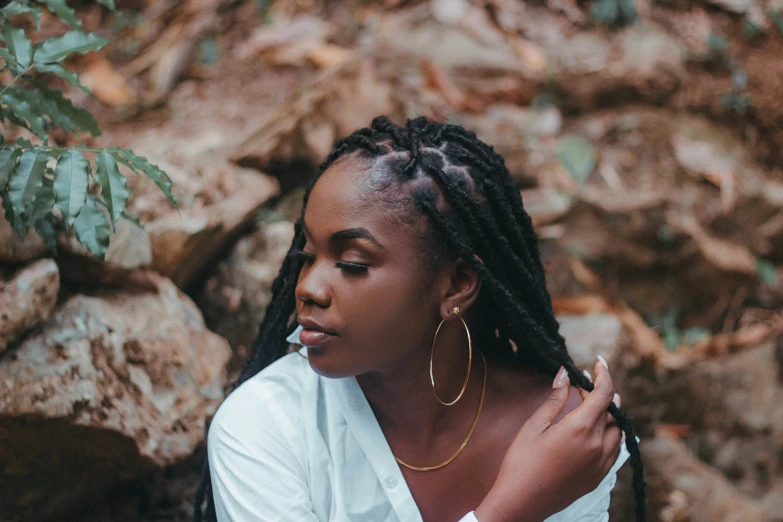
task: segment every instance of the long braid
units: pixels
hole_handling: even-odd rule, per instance
[[[410,119],[403,129],[382,116],[373,119],[371,125],[335,142],[333,150],[319,167],[319,173],[305,192],[304,208],[317,178],[340,157],[356,152],[377,160],[389,155],[392,174],[400,185],[430,179],[443,197],[443,209],[431,192],[414,188],[412,194],[416,209],[430,220],[437,240],[433,249],[442,247],[466,261],[482,280],[482,289],[477,302],[481,311],[477,321],[481,338],[488,340],[481,350],[493,351],[497,357],[511,364],[526,365],[553,377],[561,365],[567,369],[572,384],[591,392],[595,387],[578,369],[568,352],[552,307],[532,220],[524,209],[521,195],[502,158],[493,148],[477,139],[476,134],[458,126],[435,123],[423,118]],[[291,322],[295,307],[295,288],[302,265],[289,252],[272,287],[273,297],[267,309],[249,358],[234,388],[285,354],[285,336],[295,326]],[[631,419],[613,403],[608,410],[626,436],[626,445],[631,455],[637,522],[646,521],[643,465]],[[209,472],[207,464],[197,492],[196,521],[201,521],[205,513],[209,522],[215,519]],[[300,249],[305,245],[300,221],[296,223],[291,249]]]
[[[498,231],[491,236],[482,232],[486,229],[498,229],[497,220],[486,206],[471,196],[463,189],[450,182],[442,170],[434,170],[433,175],[437,180],[447,200],[459,213],[464,214],[468,227],[474,239],[481,242],[484,246],[483,251],[488,256],[487,263],[498,267],[497,275],[503,274],[507,276],[507,281],[512,281],[510,290],[516,294],[521,299],[529,302],[531,312],[539,315],[542,320],[547,321],[548,317],[542,314],[547,310],[540,310],[536,301],[536,297],[542,298],[542,284],[536,279],[518,256],[508,239]],[[492,261],[499,258],[506,258],[510,263],[504,264]],[[494,238],[499,238],[499,245],[491,242]],[[498,277],[501,281],[505,278]]]

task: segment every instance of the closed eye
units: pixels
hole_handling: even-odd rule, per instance
[[[369,265],[358,263],[346,262],[340,261],[335,264],[336,267],[348,273],[357,275],[367,273]],[[316,258],[316,256],[298,249],[292,249],[289,254],[289,256],[307,262],[313,262]]]
[[[345,262],[340,262],[336,263],[336,267],[349,273],[354,274],[363,274],[368,272],[369,266],[364,264]]]

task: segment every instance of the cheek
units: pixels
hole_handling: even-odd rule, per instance
[[[438,313],[437,301],[432,294],[432,281],[424,278],[417,278],[407,270],[386,270],[385,272],[365,282],[345,295],[345,318],[358,327],[355,331],[357,335],[361,335],[362,341],[378,346],[379,350],[389,351],[393,347],[399,349],[406,345],[412,348],[417,344],[430,337],[434,331],[432,324],[437,321]]]

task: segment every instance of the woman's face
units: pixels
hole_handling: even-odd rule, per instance
[[[422,267],[417,239],[418,227],[426,226],[425,217],[410,225],[396,224],[367,183],[373,174],[368,161],[346,155],[324,172],[312,189],[304,217],[305,248],[306,258],[295,290],[298,319],[303,328],[300,339],[307,346],[310,364],[317,373],[330,377],[346,377],[373,371],[393,371],[412,351],[428,349],[434,331],[441,317],[442,300],[449,288],[449,277],[446,270],[425,271]]]

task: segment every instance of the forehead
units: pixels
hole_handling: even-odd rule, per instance
[[[305,222],[313,235],[328,235],[347,228],[365,227],[383,243],[411,241],[412,228],[400,224],[402,214],[411,212],[411,203],[407,192],[399,193],[400,189],[395,183],[385,184],[387,178],[380,170],[375,168],[372,160],[350,156],[345,156],[334,163],[324,172],[315,184],[310,194],[305,214]],[[398,201],[397,205],[391,202]]]

